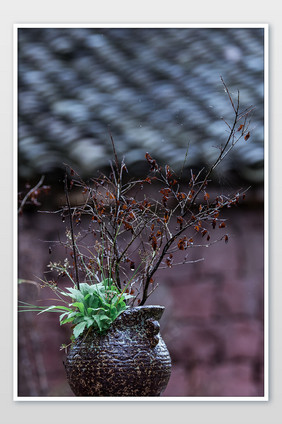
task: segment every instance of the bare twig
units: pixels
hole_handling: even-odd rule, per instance
[[[44,174],[40,179],[38,183],[32,188],[28,191],[28,192],[24,197],[24,198],[21,202],[20,206],[18,210],[18,214],[21,214],[22,211],[24,206],[27,201],[38,188],[42,185],[45,178]]]
[[[76,281],[78,289],[79,289],[80,284],[79,282],[79,278],[77,262],[76,247],[75,245],[74,234],[73,226],[71,209],[68,191],[67,178],[67,173],[65,174],[64,185],[64,190],[66,198],[69,215],[70,226],[71,238],[72,242],[73,254],[75,269],[76,277]]]
[[[64,245],[73,251],[74,265],[76,280],[79,286],[78,273],[87,281],[92,281],[100,276],[111,278],[114,284],[121,290],[127,290],[135,284],[136,301],[142,306],[156,287],[153,276],[165,264],[169,267],[185,263],[195,263],[185,253],[186,249],[198,246],[210,246],[216,241],[209,234],[214,228],[225,228],[225,220],[219,215],[224,208],[237,205],[242,192],[231,196],[218,195],[215,199],[211,199],[206,189],[211,180],[211,174],[230,152],[241,138],[249,139],[249,117],[252,107],[240,112],[240,95],[234,102],[225,82],[221,79],[234,115],[231,124],[224,120],[227,126],[227,136],[214,162],[207,170],[203,168],[194,174],[192,170],[188,176],[188,181],[182,184],[183,172],[188,153],[187,149],[180,177],[166,164],[162,169],[148,152],[145,157],[151,169],[146,177],[123,181],[123,173],[127,171],[124,160],[119,162],[112,134],[110,134],[114,157],[109,176],[101,174],[91,179],[89,184],[82,181],[79,176],[72,182],[84,193],[82,203],[71,209],[67,181],[65,177],[65,191],[71,227],[69,240]],[[80,220],[81,215],[90,218],[88,227],[75,241],[72,219]],[[152,198],[142,194],[143,185],[159,184]],[[180,250],[184,255],[184,260],[174,260],[173,255]],[[216,240],[224,239],[228,243],[228,233]],[[201,239],[202,245],[196,242]]]

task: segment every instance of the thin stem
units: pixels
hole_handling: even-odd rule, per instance
[[[28,199],[32,194],[34,192],[41,186],[44,180],[45,176],[42,176],[37,184],[31,189],[27,193],[22,201],[18,210],[18,214],[20,214],[22,211],[25,204]]]
[[[230,130],[229,135],[225,143],[225,144],[221,149],[220,153],[218,157],[208,171],[203,181],[193,197],[190,204],[192,206],[200,193],[207,183],[209,177],[213,171],[219,164],[230,150],[233,148],[236,143],[234,140],[228,150],[226,149],[229,145],[231,140],[234,136],[236,126],[238,122],[239,110],[239,91],[238,93],[238,97],[236,109],[235,107],[232,98],[228,89],[224,81],[221,76],[221,78],[222,82],[227,93],[231,104],[234,111],[235,115],[233,122],[233,124]],[[184,216],[185,216],[190,208],[189,207],[183,215]]]
[[[64,184],[64,188],[67,204],[69,215],[70,227],[72,244],[74,260],[75,269],[76,277],[77,288],[79,289],[80,287],[78,271],[77,260],[76,249],[74,237],[74,233],[73,226],[71,209],[68,191],[67,180],[67,172],[65,175]]]

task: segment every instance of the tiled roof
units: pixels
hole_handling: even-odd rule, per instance
[[[242,179],[258,183],[263,181],[264,126],[264,72],[263,29],[258,28],[19,28],[19,176],[25,179],[35,174],[45,173],[61,167],[63,162],[70,164],[83,175],[87,175],[108,164],[111,147],[109,135],[110,129],[120,154],[125,154],[126,162],[134,168],[143,159],[146,151],[163,163],[168,162],[175,170],[180,169],[189,143],[188,162],[191,167],[209,163],[217,152],[216,148],[224,139],[227,129],[221,118],[231,119],[232,111],[220,79],[221,75],[232,93],[240,90],[241,104],[246,107],[253,104],[256,108],[252,118],[250,139],[237,146],[221,171],[235,170]]]

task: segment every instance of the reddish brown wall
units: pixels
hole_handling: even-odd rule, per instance
[[[263,396],[263,355],[264,339],[263,335],[264,297],[263,230],[263,209],[259,206],[251,208],[242,208],[229,211],[228,222],[229,243],[220,242],[209,248],[191,250],[191,258],[197,259],[204,257],[205,261],[161,271],[159,277],[160,286],[151,298],[151,303],[166,305],[166,310],[161,321],[161,330],[172,357],[172,376],[163,396]],[[36,318],[31,314],[20,314],[19,329],[19,396],[72,396],[65,380],[63,362],[64,353],[58,349],[62,343],[69,342],[69,329],[59,326],[57,314],[44,314]],[[19,277],[31,279],[41,275],[50,259],[48,252],[48,244],[39,240],[54,240],[58,238],[58,227],[62,225],[56,216],[37,214],[31,217],[27,215],[20,218],[19,227]],[[22,285],[20,294],[24,296],[26,289]]]

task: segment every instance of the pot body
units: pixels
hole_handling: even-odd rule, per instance
[[[159,396],[167,386],[171,371],[171,359],[166,346],[159,332],[159,322],[165,307],[157,306],[142,306],[127,309],[115,320],[107,332],[101,335],[91,329],[80,335],[66,357],[65,366],[69,385],[76,396]]]

